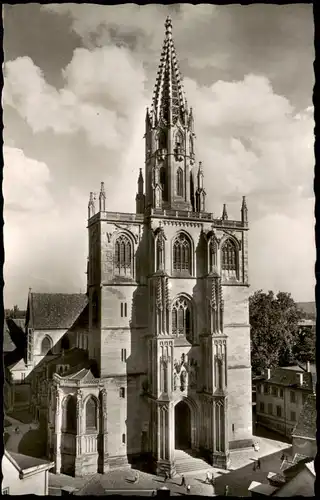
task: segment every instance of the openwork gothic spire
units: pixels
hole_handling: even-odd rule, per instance
[[[167,125],[174,124],[179,117],[183,121],[183,115],[186,110],[186,101],[184,95],[182,84],[182,78],[180,72],[172,35],[172,22],[170,17],[168,16],[165,23],[165,39],[163,45],[153,98],[152,109],[152,113],[155,127],[161,120]]]

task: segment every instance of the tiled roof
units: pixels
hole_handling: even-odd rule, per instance
[[[33,329],[68,329],[72,326],[84,309],[88,302],[88,297],[84,294],[65,294],[57,293],[53,294],[45,293],[31,293],[30,297],[32,308]]]
[[[311,393],[308,397],[305,403],[299,416],[298,421],[292,433],[293,436],[296,436],[316,439],[316,418],[317,414],[316,407],[316,395]]]
[[[293,387],[306,389],[312,391],[313,389],[313,381],[311,373],[306,372],[302,372],[302,370],[295,370],[279,367],[272,370],[269,379],[265,376],[260,380],[267,383],[285,386],[288,387]],[[303,373],[303,384],[300,386],[298,375],[298,373]]]
[[[3,340],[3,352],[5,353],[14,351],[16,348],[16,346],[12,340],[10,335],[10,331],[8,326],[6,320],[4,321]]]
[[[295,464],[283,471],[284,476],[287,482],[288,481],[292,479],[305,467],[307,463],[313,462],[313,458],[308,457],[299,461],[299,462]]]
[[[5,454],[10,461],[12,462],[11,458],[16,463],[20,470],[21,471],[26,471],[26,470],[31,468],[36,467],[43,465],[49,465],[47,466],[51,468],[54,464],[51,464],[51,462],[37,458],[6,450],[5,449]]]

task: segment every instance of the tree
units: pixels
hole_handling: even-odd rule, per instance
[[[315,326],[303,326],[299,328],[295,339],[295,343],[293,349],[293,354],[295,358],[299,361],[304,363],[308,361],[315,362],[316,344],[316,333]]]
[[[286,365],[293,361],[293,351],[294,341],[298,331],[298,324],[302,315],[290,294],[281,292],[276,295],[271,291],[265,293],[260,290],[252,295],[249,300],[249,308],[251,331],[251,354],[252,368],[254,373],[258,373],[267,368]]]

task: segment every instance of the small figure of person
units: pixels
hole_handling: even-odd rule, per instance
[[[261,467],[261,463],[259,458],[257,461],[257,469],[259,469],[260,471]]]
[[[139,479],[139,474],[137,471],[134,479],[134,483],[137,483]]]
[[[208,472],[207,470],[205,482],[206,484],[210,484],[210,478],[211,480],[210,474],[209,470]]]
[[[164,482],[165,482],[169,479],[169,475],[168,475],[167,471],[165,471],[164,478]]]
[[[181,486],[186,486],[186,483],[184,475],[182,475],[181,478]]]
[[[186,488],[187,489],[187,493],[190,493],[191,488],[189,484],[188,484]]]
[[[224,494],[224,496],[228,496],[229,488],[227,484],[225,487]]]

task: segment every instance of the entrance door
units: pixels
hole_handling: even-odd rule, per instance
[[[190,409],[187,403],[181,400],[175,407],[175,449],[180,449],[182,450],[191,449],[191,416]]]

